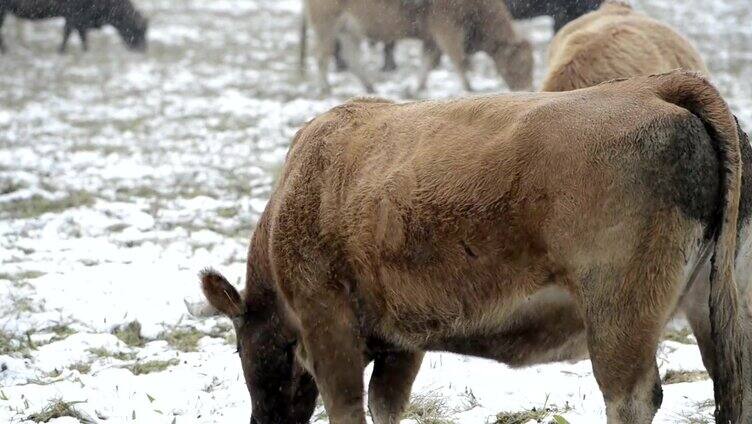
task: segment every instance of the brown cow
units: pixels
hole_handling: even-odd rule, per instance
[[[719,422],[750,422],[750,383],[737,290],[747,293],[747,281],[736,287],[737,222],[741,222],[739,258],[749,255],[750,163],[744,163],[745,183],[741,190],[741,155],[752,157],[725,102],[708,81],[692,73],[676,72],[613,82],[573,92],[503,95],[401,104],[376,99],[351,101],[310,121],[294,138],[282,175],[251,240],[245,292],[241,295],[218,273],[208,270],[201,277],[204,294],[212,306],[233,319],[238,337],[238,349],[253,405],[252,423],[308,423],[319,390],[332,424],[364,424],[362,371],[369,360],[376,362],[369,390],[369,405],[375,424],[397,423],[425,351],[440,350],[485,357],[516,366],[589,357],[605,400],[609,423],[650,423],[663,398],[654,354],[665,324],[693,284],[706,284],[710,307],[705,318],[710,324],[716,364],[713,374]],[[708,283],[694,279],[712,251],[712,273]]]
[[[388,42],[406,38],[417,38],[424,42],[422,68],[418,86],[419,91],[425,87],[427,78],[442,52],[447,54],[461,77],[463,86],[468,91],[472,90],[466,75],[466,54],[481,51],[491,55],[498,71],[512,90],[526,90],[532,86],[533,57],[531,44],[516,34],[511,16],[503,3],[497,0],[411,0],[306,0],[306,15],[316,37],[316,52],[321,90],[329,92],[328,73],[329,65],[338,35],[342,45],[342,54],[350,70],[360,79],[367,91],[372,92],[373,86],[361,63],[358,49],[361,37]],[[301,46],[301,58],[305,58],[305,47]]]
[[[612,79],[661,73],[679,68],[696,71],[709,76],[708,71],[696,49],[684,38],[668,26],[633,10],[630,6],[616,2],[606,2],[597,10],[572,21],[556,34],[549,47],[549,70],[542,86],[542,91],[563,91],[587,87]]]
[[[707,76],[709,73],[699,54],[687,40],[667,26],[633,10],[627,5],[608,1],[598,10],[583,16],[567,25],[554,38],[549,49],[550,68],[542,87],[542,91],[563,91],[587,87],[613,79],[656,73],[678,68],[698,71]],[[708,315],[708,284],[693,284],[682,305],[699,345],[705,366],[712,376],[715,366],[714,347]],[[710,265],[707,264],[698,270],[697,281],[709,282]],[[743,275],[749,275],[752,271],[744,269]],[[745,164],[752,161],[751,157],[745,157]],[[743,146],[745,153],[749,150],[746,142]]]

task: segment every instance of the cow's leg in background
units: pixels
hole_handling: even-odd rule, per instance
[[[683,301],[683,309],[698,344],[703,363],[711,378],[713,377],[715,362],[715,349],[711,335],[711,328],[709,306],[709,279],[710,265],[708,260],[703,266],[694,282],[690,282],[691,286]]]
[[[83,51],[88,51],[88,43],[87,32],[86,28],[80,27],[78,27],[77,30],[81,43]]]
[[[421,69],[419,74],[417,91],[425,90],[430,72],[436,67],[435,64],[439,62],[441,58],[441,52],[438,47],[432,42],[424,41],[422,48],[422,56]]]
[[[377,355],[374,360],[374,366],[369,385],[369,408],[374,424],[391,424],[400,422],[400,418],[409,400],[412,384],[420,369],[424,352],[391,352]]]
[[[373,93],[374,91],[371,79],[362,62],[361,45],[361,39],[352,29],[346,28],[341,32],[340,39],[342,47],[342,55],[349,69],[360,81],[368,93]]]
[[[66,20],[63,31],[63,38],[59,50],[60,53],[65,53],[67,49],[67,47],[68,41],[72,32],[74,28],[72,24]]]
[[[302,340],[309,371],[313,372],[328,415],[332,424],[366,424],[363,403],[363,374],[365,366],[365,345],[359,331],[359,324],[345,289],[341,284],[322,284],[326,289],[307,294],[295,295],[293,299],[293,307],[300,319]],[[301,277],[301,281],[310,281],[310,279]],[[327,278],[327,274],[321,273],[320,277]]]
[[[3,38],[2,33],[3,24],[4,22],[6,13],[4,9],[0,9],[0,53],[5,53],[5,47]]]
[[[16,18],[15,21],[15,33],[16,39],[18,43],[25,46],[26,45],[25,28],[25,21],[20,18]]]
[[[342,72],[348,69],[347,64],[342,57],[342,51],[341,42],[337,39],[335,42],[334,54],[333,54],[335,62],[335,70],[338,72]]]
[[[319,88],[323,94],[328,94],[332,91],[328,80],[329,64],[334,53],[337,36],[337,22],[340,11],[335,8],[331,7],[330,2],[319,2],[315,0],[308,0],[306,8],[307,18],[310,25],[313,30],[315,42],[315,53],[318,71],[319,83]]]
[[[393,71],[397,69],[395,58],[395,54],[396,42],[392,41],[384,43],[383,52],[383,61],[382,71],[387,72]]]
[[[675,212],[667,212],[648,221],[656,224],[644,224],[643,241],[635,243],[634,254],[607,265],[597,265],[582,276],[582,301],[586,323],[588,344],[595,377],[603,394],[609,424],[649,424],[662,403],[662,389],[655,356],[660,337],[685,288],[684,257],[676,252],[684,252],[691,241],[680,239],[675,235],[688,233],[683,227],[695,225],[681,217]]]
[[[463,88],[469,92],[473,91],[471,86],[467,77],[467,65],[466,56],[464,48],[465,43],[464,38],[464,31],[454,23],[449,21],[443,17],[434,18],[429,21],[430,31],[441,50],[448,55],[453,65],[461,80]]]

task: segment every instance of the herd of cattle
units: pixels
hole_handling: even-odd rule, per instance
[[[250,241],[245,288],[239,292],[220,274],[208,268],[200,277],[207,303],[187,306],[195,315],[224,314],[234,321],[242,367],[252,401],[252,424],[309,423],[320,393],[332,424],[365,424],[363,370],[371,362],[375,363],[368,390],[368,407],[375,424],[399,423],[425,351],[448,351],[493,359],[514,366],[590,358],[605,402],[608,423],[650,423],[663,400],[655,353],[667,321],[680,312],[688,317],[713,384],[718,423],[752,423],[751,301],[749,283],[752,248],[752,147],[714,85],[699,53],[676,31],[620,2],[581,0],[305,0],[305,21],[313,30],[321,89],[328,92],[329,63],[337,56],[370,92],[374,87],[357,51],[364,38],[385,43],[385,66],[393,69],[394,42],[415,37],[424,43],[419,89],[445,53],[468,89],[467,56],[479,50],[489,54],[511,90],[531,90],[533,63],[530,43],[514,30],[513,17],[553,15],[556,34],[550,45],[548,71],[539,92],[403,103],[376,98],[356,98],[309,121],[294,137],[279,181]],[[75,28],[85,45],[86,29],[112,23],[130,47],[145,48],[146,21],[127,0],[0,0],[0,23],[6,11],[30,20],[62,15],[66,20],[63,45]],[[301,57],[306,58],[304,24]]]
[[[232,318],[238,338],[238,351],[252,402],[252,424],[308,423],[320,393],[332,424],[365,424],[363,370],[373,361],[367,404],[374,424],[399,423],[425,351],[448,351],[493,359],[514,366],[591,358],[610,424],[651,423],[663,399],[655,353],[666,323],[678,313],[686,315],[696,336],[704,364],[713,380],[717,423],[752,423],[750,278],[752,247],[752,147],[714,85],[699,53],[677,31],[618,2],[606,2],[561,27],[550,44],[548,73],[539,92],[402,103],[376,98],[354,99],[311,120],[294,137],[279,181],[250,241],[245,288],[239,292],[219,273],[208,268],[200,277],[207,303],[188,305],[195,315],[222,314]],[[465,74],[467,53],[486,51],[511,89],[528,89],[532,83],[530,44],[515,31],[503,2],[490,0],[306,0],[306,14],[315,36],[321,88],[328,91],[327,68],[340,42],[342,59],[368,90],[373,88],[356,50],[364,38],[386,43],[388,56],[394,42],[407,37],[422,39],[425,52],[420,87],[442,52],[447,54],[469,89]]]

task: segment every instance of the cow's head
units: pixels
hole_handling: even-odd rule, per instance
[[[124,0],[119,3],[111,13],[111,24],[115,27],[123,41],[130,50],[144,52],[147,48],[147,40],[146,36],[149,24],[148,19],[143,16],[128,0]]]
[[[246,383],[252,399],[252,411],[251,424],[308,423],[313,413],[318,392],[313,379],[295,359],[296,340],[285,328],[275,302],[265,305],[259,305],[246,301],[244,293],[236,290],[221,274],[209,269],[201,272],[200,276],[202,289],[208,303],[187,304],[189,311],[195,315],[224,315],[232,320],[237,338],[237,353],[239,354]]]
[[[505,42],[499,45],[497,49],[492,54],[497,70],[512,91],[527,91],[532,90],[534,58],[533,57],[532,47],[529,41],[521,39],[510,42]]]

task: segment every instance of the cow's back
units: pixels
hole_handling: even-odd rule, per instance
[[[549,69],[542,86],[542,91],[561,91],[587,87],[613,79],[661,73],[680,68],[699,72],[706,76],[710,74],[696,49],[684,38],[666,25],[632,10],[629,6],[606,2],[599,10],[584,15],[565,26],[554,38],[549,47]]]
[[[303,292],[315,293],[317,284],[330,284],[333,277],[361,297],[365,318],[394,329],[405,338],[424,333],[427,326],[454,331],[484,331],[482,326],[497,326],[505,314],[513,313],[515,299],[530,295],[554,282],[567,287],[571,270],[596,260],[612,261],[620,254],[627,255],[639,246],[638,232],[603,230],[635,227],[658,209],[677,206],[674,192],[660,193],[660,182],[685,183],[675,179],[685,174],[717,181],[717,160],[700,121],[687,111],[663,101],[637,84],[616,83],[568,93],[517,94],[446,101],[399,104],[372,101],[347,103],[315,119],[299,132],[290,151],[282,179],[272,198],[270,234],[273,267],[280,290],[290,299]],[[697,132],[691,141],[696,157],[683,168],[674,166],[673,143],[688,128]],[[713,187],[697,195],[708,197],[692,219],[702,221],[714,210],[715,193]],[[707,171],[708,175],[696,176],[694,166]]]

